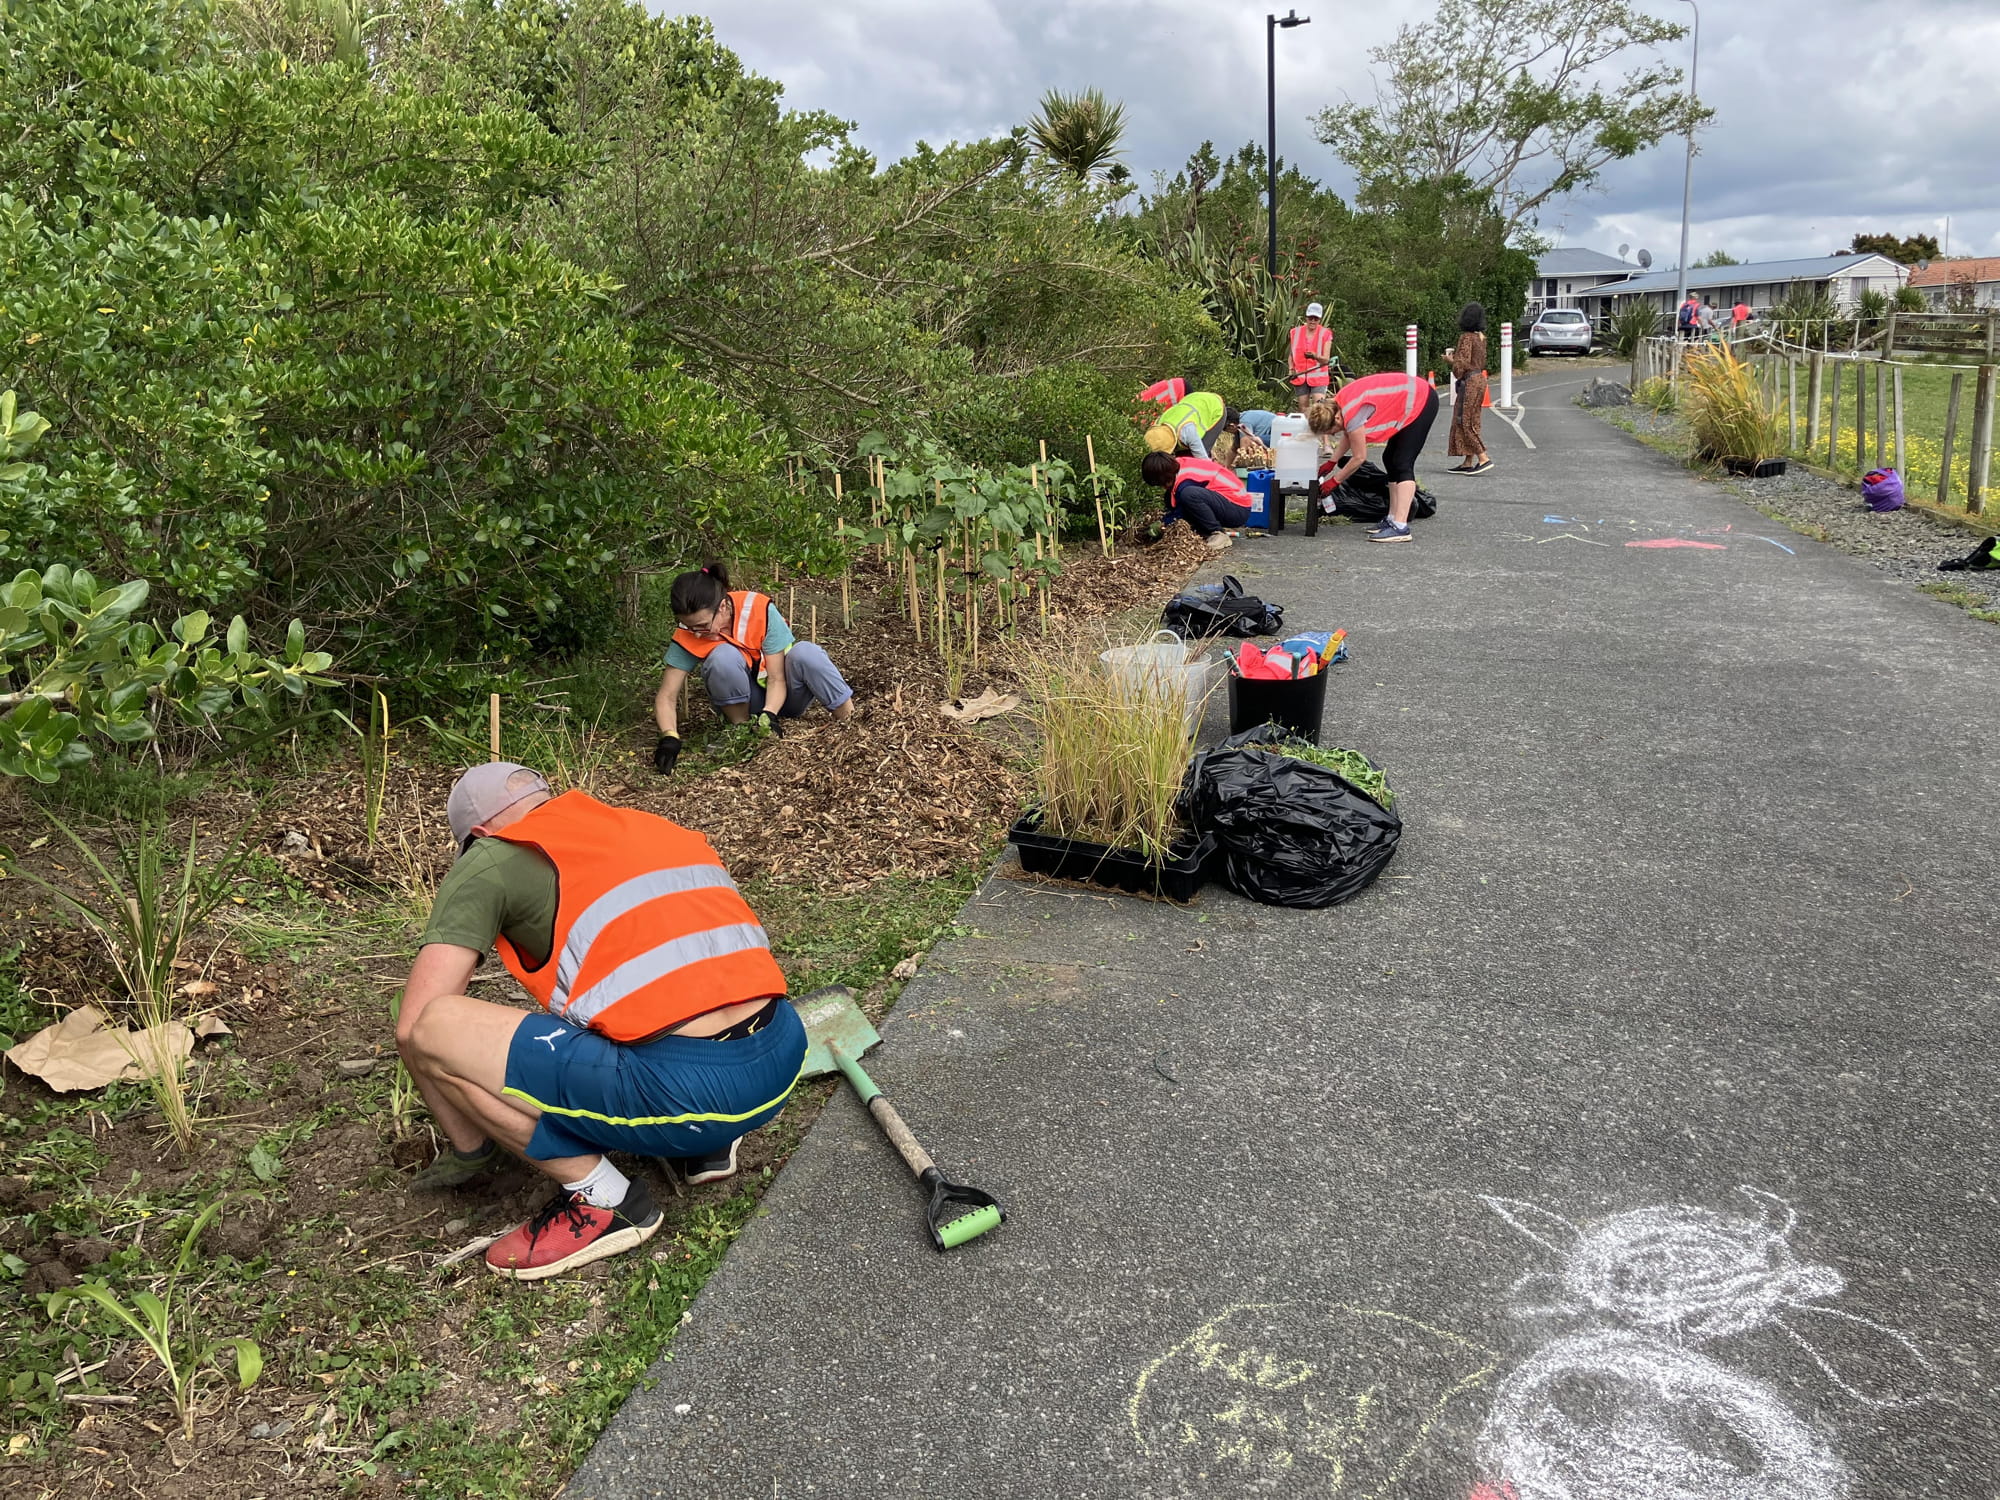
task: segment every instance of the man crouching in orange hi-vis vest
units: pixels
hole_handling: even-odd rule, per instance
[[[515,1279],[541,1279],[638,1246],[658,1229],[662,1216],[643,1182],[626,1178],[605,1152],[676,1159],[689,1184],[733,1175],[738,1140],[779,1113],[799,1078],[808,1042],[763,929],[706,839],[659,816],[602,803],[579,791],[554,796],[539,772],[506,761],[468,770],[450,791],[446,812],[461,853],[440,888],[405,990],[396,1032],[398,1050],[451,1146],[413,1182],[421,1190],[461,1186],[505,1163],[502,1147],[560,1185],[546,1207],[485,1251],[489,1269]],[[468,982],[489,945],[542,1009],[529,1013],[467,997]]]
[[[824,650],[813,642],[798,642],[774,601],[751,590],[732,591],[723,565],[711,562],[699,570],[677,576],[670,589],[670,607],[678,622],[665,654],[665,669],[654,701],[659,736],[653,761],[657,772],[671,773],[682,749],[678,722],[679,694],[689,674],[699,671],[712,702],[730,723],[746,723],[754,716],[769,732],[780,733],[780,721],[800,716],[816,701],[823,702],[837,721],[853,715],[853,692]]]

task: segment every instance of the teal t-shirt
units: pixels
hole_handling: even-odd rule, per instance
[[[796,644],[795,637],[774,601],[766,601],[766,631],[761,651],[766,655],[781,654]],[[670,640],[665,653],[665,666],[689,672],[698,671],[701,661],[675,641]]]

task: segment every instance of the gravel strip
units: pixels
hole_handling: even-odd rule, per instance
[[[1863,505],[1857,488],[1809,471],[1795,462],[1783,476],[1759,480],[1717,474],[1710,476],[1738,493],[1758,510],[1813,538],[1832,544],[1913,585],[1936,584],[1950,585],[1984,602],[1971,607],[2000,609],[2000,570],[1940,572],[1937,565],[1944,560],[1963,556],[1975,546],[1983,533],[1910,508],[1877,516]],[[1672,413],[1657,414],[1635,405],[1597,412],[1616,426],[1685,446],[1686,425]]]

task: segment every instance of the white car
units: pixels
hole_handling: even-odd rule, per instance
[[[1587,355],[1594,352],[1594,328],[1584,313],[1573,309],[1550,309],[1542,313],[1528,331],[1528,347],[1530,355],[1560,352]]]

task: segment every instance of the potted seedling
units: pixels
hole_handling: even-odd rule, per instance
[[[1719,463],[1730,473],[1761,478],[1785,473],[1788,461],[1777,456],[1782,447],[1777,417],[1757,384],[1755,372],[1725,345],[1691,351],[1685,367],[1686,388],[1681,405],[1693,434],[1695,458]]]
[[[1158,691],[1105,671],[1094,651],[1075,645],[1035,657],[1023,664],[1028,711],[1039,737],[1034,773],[1034,802],[1009,833],[1026,871],[1185,901],[1198,890],[1213,840],[1182,828],[1174,809],[1194,747],[1196,715],[1180,691]]]

